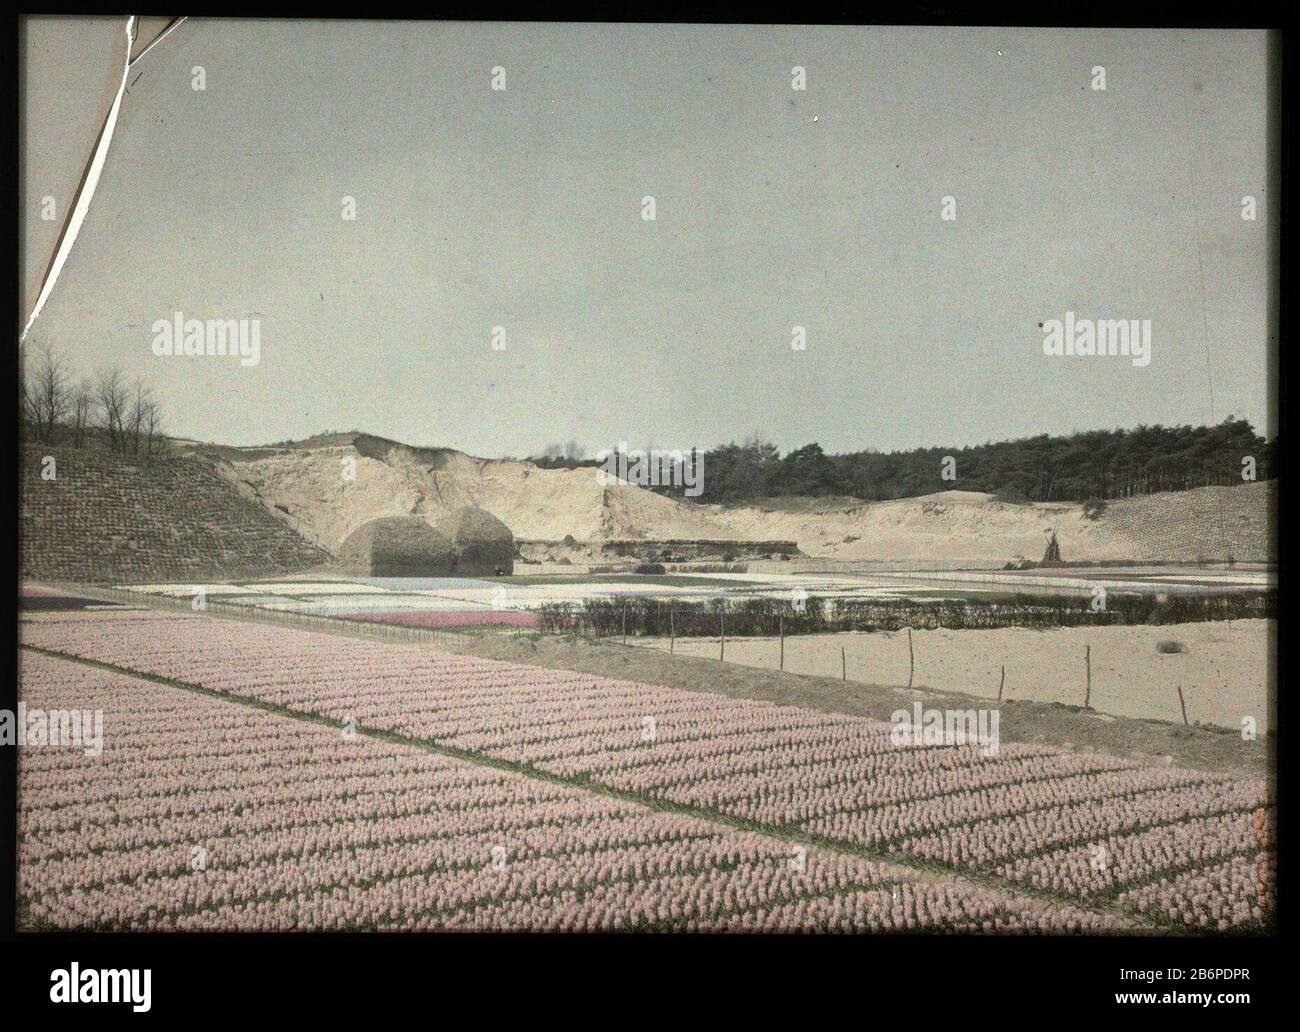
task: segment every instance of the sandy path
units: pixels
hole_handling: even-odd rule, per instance
[[[1005,698],[1082,705],[1086,687],[1085,646],[1091,645],[1093,709],[1112,715],[1182,721],[1176,687],[1182,685],[1190,721],[1240,728],[1243,716],[1254,716],[1260,736],[1269,728],[1270,638],[1275,628],[1271,619],[1170,625],[1070,628],[1037,631],[1017,628],[990,630],[919,630],[912,632],[916,661],[914,685],[996,698],[1001,666],[1006,664]],[[785,671],[839,679],[843,647],[849,679],[864,683],[907,685],[909,664],[907,632],[891,633],[856,632],[786,637]],[[776,638],[727,639],[724,657],[728,662],[777,669],[781,645]],[[719,640],[677,638],[677,654],[719,658]],[[1157,641],[1175,638],[1189,648],[1185,655],[1164,655],[1156,652]],[[665,639],[646,639],[647,646],[668,649]]]

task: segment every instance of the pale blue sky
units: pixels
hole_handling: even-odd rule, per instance
[[[60,346],[84,369],[112,362],[153,382],[171,433],[243,445],[347,428],[484,455],[527,454],[572,437],[592,451],[626,441],[686,449],[760,432],[785,449],[816,440],[829,450],[966,444],[1042,432],[1208,420],[1234,413],[1263,426],[1266,410],[1265,36],[1252,32],[236,22],[189,20],[139,64],[85,229],[32,338]],[[39,220],[40,197],[55,195],[62,213],[94,136],[121,26],[43,19],[28,25],[25,196],[29,293],[53,245],[56,225]],[[1083,316],[1153,320],[1153,362],[1045,358],[1038,323],[1070,309]],[[261,318],[262,363],[153,356],[151,323],[180,309],[189,317]],[[1242,196],[1260,198],[1260,221],[1240,219]],[[791,66],[807,67],[808,91],[790,89]],[[790,350],[794,324],[808,327],[807,351]],[[940,221],[943,196],[957,198],[957,222]],[[340,219],[342,196],[357,197],[357,221]],[[1089,89],[1092,66],[1106,66],[1107,90]],[[494,65],[506,67],[507,90],[488,88]],[[641,220],[640,199],[656,197],[657,221]],[[506,351],[489,347],[494,325],[506,327]],[[193,66],[204,66],[207,90],[191,89]]]

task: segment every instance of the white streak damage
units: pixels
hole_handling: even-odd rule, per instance
[[[129,62],[129,67],[133,67],[151,50],[177,27],[187,19],[183,16],[172,20],[155,39],[151,42],[133,59]]]
[[[104,166],[109,146],[118,118],[131,64],[131,51],[136,38],[137,16],[129,16],[126,27],[126,51],[123,64],[122,79],[95,147],[91,161],[82,182],[70,217],[47,273],[36,303],[19,340],[20,345],[45,305],[81,229]]]

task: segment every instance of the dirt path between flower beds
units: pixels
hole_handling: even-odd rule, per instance
[[[614,788],[588,778],[568,777],[545,771],[530,764],[505,760],[439,743],[357,725],[356,733],[372,739],[415,747],[444,756],[615,799],[660,812],[679,814],[738,830],[757,834],[795,846],[800,845],[881,863],[897,873],[898,879],[930,883],[955,883],[979,887],[1009,900],[1021,896],[1081,911],[1108,915],[1121,926],[1115,930],[1121,934],[1179,934],[1175,931],[1161,929],[1120,908],[1111,897],[1100,902],[1073,899],[983,873],[960,870],[937,863],[813,835],[788,826],[770,826],[701,807],[655,799],[631,791]],[[185,691],[325,727],[338,728],[337,723],[319,715],[117,665],[20,642],[20,648],[61,660]]]

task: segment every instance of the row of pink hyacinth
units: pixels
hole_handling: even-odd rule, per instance
[[[105,751],[97,758],[71,747],[20,751],[19,896],[26,921],[40,928],[281,930],[365,928],[883,930],[1105,930],[1116,923],[1103,916],[943,879],[915,880],[888,866],[810,846],[797,860],[790,843],[492,767],[307,722],[25,651],[20,688],[27,707],[103,709]]]
[[[481,609],[464,611],[411,611],[367,612],[341,614],[343,619],[401,626],[435,629],[456,627],[495,626],[536,627],[538,623],[537,613],[509,610],[500,611]]]
[[[1085,845],[1069,846],[1018,859],[997,869],[1004,878],[1042,890],[1082,898],[1100,896],[1151,881],[1151,872],[1172,872],[1209,867],[1233,856],[1268,851],[1273,845],[1271,831],[1261,836],[1259,816],[1255,811],[1202,817],[1122,835],[1105,837]],[[1270,819],[1263,824],[1271,829]]]
[[[1127,909],[1144,914],[1161,923],[1200,930],[1227,931],[1254,927],[1263,929],[1268,923],[1276,890],[1276,859],[1273,853],[1263,852],[1250,856],[1235,856],[1221,864],[1206,869],[1167,878],[1120,895],[1120,901]]]
[[[861,718],[658,687],[566,671],[555,671],[265,625],[244,626],[178,616],[122,625],[109,620],[43,624],[30,630],[33,643],[314,715],[505,760],[569,779],[589,781],[647,798],[839,841],[1000,874],[1086,899],[1102,890],[1071,874],[1070,850],[1110,836],[1198,816],[1249,812],[1263,803],[1263,785],[1209,774],[1153,768],[1134,760],[1076,753],[1048,746],[1003,743],[995,756],[983,756],[977,746],[924,747],[893,744],[887,724]],[[1131,856],[1128,879],[1135,884],[1203,861],[1194,821],[1172,857],[1158,851]],[[1059,862],[1064,868],[1054,880],[1040,869]]]
[[[1010,857],[1039,852],[1070,842],[1091,842],[1137,828],[1247,810],[1261,802],[1256,788],[1245,782],[1214,782],[1169,790],[1095,800],[978,821],[958,828],[948,828],[904,842],[903,849],[915,856],[959,866],[982,869]]]
[[[859,841],[875,845],[914,839],[932,832],[995,817],[1011,818],[1031,811],[1049,813],[1077,804],[1082,800],[1101,800],[1113,797],[1135,797],[1145,793],[1187,785],[1205,784],[1201,773],[1153,766],[1109,771],[1097,771],[956,792],[925,799],[872,807],[866,810],[838,812],[806,822],[807,830],[817,835],[844,841]]]

